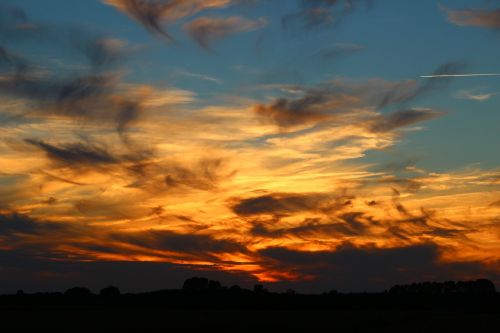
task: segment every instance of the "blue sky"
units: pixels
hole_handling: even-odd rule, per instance
[[[379,0],[368,9],[358,11],[333,29],[318,28],[307,31],[284,31],[281,25],[283,14],[298,9],[297,3],[290,1],[261,1],[257,7],[251,5],[212,11],[215,15],[243,15],[253,18],[266,18],[270,23],[264,30],[233,36],[217,43],[214,52],[204,52],[183,33],[179,23],[173,25],[172,30],[179,42],[169,45],[151,35],[142,26],[132,24],[126,16],[100,1],[76,1],[54,0],[47,1],[23,0],[21,4],[17,1],[9,1],[14,5],[22,5],[32,17],[58,24],[84,25],[95,31],[108,33],[144,49],[134,56],[134,64],[128,76],[131,81],[171,84],[194,91],[208,100],[220,94],[231,94],[235,88],[264,83],[313,84],[337,77],[344,77],[356,79],[383,78],[389,80],[413,80],[424,74],[430,74],[440,64],[452,61],[460,61],[467,64],[467,71],[472,73],[499,72],[500,43],[497,31],[458,26],[449,23],[441,6],[456,9],[470,8],[476,4],[488,9],[495,6],[482,1],[405,1]],[[500,129],[500,115],[497,111],[498,98],[480,102],[453,98],[456,91],[473,90],[486,93],[500,91],[499,77],[481,78],[475,77],[456,80],[448,89],[432,96],[421,104],[436,106],[450,114],[429,124],[429,130],[412,135],[406,143],[415,148],[415,155],[420,157],[423,165],[441,170],[448,168],[462,168],[478,162],[489,168],[497,166],[499,162],[497,133]],[[340,44],[364,46],[363,51],[330,63],[314,56],[322,50]],[[205,75],[218,79],[219,83],[178,75],[179,71]],[[407,146],[400,148],[411,154]]]

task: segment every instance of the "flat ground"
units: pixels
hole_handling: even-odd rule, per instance
[[[23,331],[42,332],[197,332],[201,331],[230,332],[255,332],[261,330],[272,330],[276,332],[314,332],[318,330],[326,332],[452,332],[500,332],[500,312],[472,312],[437,310],[394,310],[361,309],[357,310],[319,309],[299,310],[287,309],[283,310],[229,309],[176,309],[159,307],[81,306],[52,306],[14,307],[2,306],[0,310],[2,332],[19,332]]]

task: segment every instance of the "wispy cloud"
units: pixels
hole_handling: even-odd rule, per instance
[[[476,9],[454,10],[442,6],[439,7],[446,12],[448,21],[454,24],[461,26],[472,26],[488,28],[495,29],[500,29],[500,9]]]
[[[500,76],[500,73],[472,73],[468,74],[443,74],[429,75],[425,75],[419,76],[422,78],[443,78],[462,77],[473,77],[492,76]]]
[[[372,0],[297,0],[300,8],[298,11],[283,16],[282,21],[282,26],[286,29],[292,28],[307,29],[334,26],[338,24],[349,15],[356,11],[361,7],[370,8],[374,1]]]
[[[194,73],[186,70],[178,69],[172,73],[172,77],[176,77],[181,76],[196,79],[212,82],[219,84],[223,84],[223,81],[213,76],[208,75],[204,74]]]
[[[489,100],[495,96],[500,94],[499,92],[491,93],[480,93],[477,89],[475,90],[462,90],[456,93],[454,97],[461,99],[465,99],[477,101],[481,102]]]
[[[131,0],[103,0],[104,3],[111,5],[119,9],[144,26],[148,30],[155,34],[170,40],[174,39],[168,31],[164,28],[162,24],[171,24],[183,18],[188,17],[202,11],[209,9],[224,8],[238,1],[236,0],[193,0],[189,1],[179,0],[153,1]]]
[[[201,17],[184,25],[184,28],[189,35],[203,48],[208,50],[210,47],[210,43],[214,41],[237,33],[253,31],[265,27],[267,24],[267,20],[263,18],[256,20],[252,20],[241,17],[229,17],[225,18],[209,17]]]

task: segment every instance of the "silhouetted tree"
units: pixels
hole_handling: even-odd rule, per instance
[[[186,280],[185,281],[182,289],[186,291],[194,292],[198,292],[207,290],[209,281],[207,278],[197,277],[193,277]]]
[[[68,289],[64,294],[65,296],[74,297],[87,297],[93,294],[91,292],[88,288],[83,287],[75,287]]]
[[[234,285],[230,287],[229,290],[232,293],[237,294],[242,292],[242,288],[238,285]]]
[[[208,280],[207,278],[199,277],[193,277],[186,280],[185,281],[182,288],[184,291],[195,292],[205,292],[209,291],[212,292],[216,292],[222,290],[223,288],[220,282],[215,280]]]
[[[261,293],[266,293],[269,291],[261,284],[255,284],[253,289],[254,293],[263,294]]]
[[[222,289],[222,286],[220,282],[215,280],[210,280],[208,283],[208,290],[213,291],[218,291]]]
[[[121,295],[119,288],[118,288],[114,286],[111,286],[101,289],[99,295],[103,297],[109,297],[107,298],[113,297],[117,297]]]
[[[475,281],[475,292],[481,294],[495,294],[496,292],[496,288],[493,282],[489,280],[485,279],[480,279]]]
[[[435,282],[414,283],[410,285],[396,285],[389,290],[389,294],[402,295],[412,294],[425,295],[446,295],[455,294],[478,295],[484,295],[495,294],[496,290],[495,285],[490,280],[484,279],[480,279],[475,281],[461,281],[457,282],[449,281],[443,283]]]

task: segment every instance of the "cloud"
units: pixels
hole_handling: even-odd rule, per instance
[[[433,119],[441,116],[441,113],[432,110],[426,109],[411,109],[409,110],[403,110],[394,112],[388,115],[384,115],[376,119],[371,122],[370,129],[375,132],[388,132],[393,131],[400,128],[405,127],[421,122]]]
[[[345,56],[353,54],[361,51],[365,49],[364,45],[352,44],[335,44],[334,46],[329,48],[325,48],[316,53],[315,56],[325,61],[334,61]]]
[[[269,105],[264,105],[260,104],[255,107],[255,113],[263,118],[284,128],[298,125],[309,124],[314,124],[330,118],[330,116],[325,113],[323,108],[325,100],[325,96],[319,95],[312,95],[294,100],[290,100],[283,98],[277,99]]]
[[[435,92],[440,91],[446,88],[456,75],[461,74],[466,66],[465,64],[458,62],[449,62],[441,65],[424,81],[418,85],[411,82],[404,82],[397,85],[386,93],[384,97],[378,106],[378,108],[383,108],[390,105],[394,105],[403,106],[422,97]]]
[[[375,132],[387,132],[419,122],[436,118],[440,114],[432,110],[408,107],[409,103],[414,103],[423,96],[445,89],[451,79],[430,79],[419,84],[415,81],[392,82],[380,80],[373,80],[360,83],[339,79],[323,83],[311,88],[298,88],[299,96],[295,94],[290,98],[282,97],[276,99],[269,104],[257,104],[254,108],[255,114],[265,121],[276,125],[282,129],[288,129],[303,126],[314,126],[320,124],[326,124],[351,122]],[[441,73],[459,70],[463,66],[459,64],[449,63],[439,67],[434,73]],[[360,109],[373,110],[373,105],[377,106],[377,111],[388,108],[397,109],[387,115],[380,113],[360,113]]]
[[[219,84],[223,84],[222,80],[212,76],[204,74],[195,73],[184,70],[175,70],[172,76],[176,77],[177,76],[181,76],[207,81]]]
[[[500,207],[500,200],[498,201],[496,201],[490,204],[490,207]]]
[[[345,241],[349,241],[358,244],[369,244],[376,239],[385,239],[394,244],[413,244],[421,239],[434,240],[439,239],[468,241],[467,234],[475,232],[473,228],[469,228],[462,224],[443,220],[433,212],[422,209],[419,213],[411,211],[396,198],[391,201],[368,202],[360,205],[361,201],[352,196],[343,195],[337,197],[325,194],[275,194],[242,200],[232,206],[233,211],[246,219],[252,225],[250,232],[255,236],[276,240],[276,239],[287,240],[292,244],[307,244],[311,242],[330,248],[336,246]],[[376,212],[382,212],[382,216]]]
[[[60,229],[60,226],[54,223],[43,223],[31,218],[28,216],[17,213],[13,213],[9,214],[0,214],[0,240],[6,237],[12,237],[17,234],[39,235],[43,233],[55,231]]]
[[[83,167],[116,164],[121,160],[117,157],[112,155],[106,148],[88,143],[87,144],[79,143],[67,144],[60,147],[46,143],[45,142],[32,139],[27,139],[26,142],[37,147],[45,152],[48,158],[58,163],[76,167]]]
[[[210,44],[214,41],[237,33],[253,31],[262,28],[267,25],[266,19],[252,20],[241,17],[234,17],[221,18],[211,17],[200,17],[184,25],[185,31],[203,48],[208,50],[210,48]]]
[[[372,4],[373,0],[298,0],[300,10],[286,15],[282,19],[282,24],[285,29],[292,27],[304,28],[309,29],[324,26],[331,26],[340,23],[343,19],[356,10],[362,5],[366,8],[370,8]]]
[[[440,8],[446,12],[448,21],[456,25],[463,26],[471,26],[487,28],[494,29],[500,29],[500,9],[494,9],[490,10],[486,9],[476,9],[454,10],[449,9],[445,7],[441,6]]]
[[[24,71],[27,67],[28,65],[26,61],[20,57],[10,52],[3,47],[0,46],[0,68],[5,67],[11,70],[15,73],[20,73]]]
[[[133,19],[144,26],[149,31],[168,40],[174,39],[169,32],[166,31],[162,25],[163,23],[170,24],[175,22],[183,18],[188,17],[202,11],[209,9],[225,8],[235,2],[234,0],[193,0],[189,1],[179,0],[150,1],[132,0],[103,0],[104,3],[111,5],[115,7],[128,15]]]
[[[0,33],[6,33],[13,29],[19,29],[23,40],[44,45],[61,54],[70,56],[70,61],[85,61],[67,70],[55,69],[51,59],[28,57],[11,51],[9,46],[22,38],[10,39],[6,37],[5,42],[10,45],[0,45],[0,96],[23,101],[28,107],[20,114],[12,114],[10,120],[20,116],[24,119],[39,119],[46,116],[64,117],[85,123],[113,125],[124,143],[128,145],[133,144],[127,130],[142,117],[144,105],[148,105],[151,94],[143,89],[139,93],[125,89],[121,79],[122,66],[130,51],[127,44],[123,41],[77,27],[34,23],[21,9],[11,8],[3,8],[0,20]],[[21,23],[24,28],[20,28]]]
[[[424,244],[386,249],[374,247],[357,247],[350,244],[346,244],[334,251],[313,252],[299,251],[276,247],[262,250],[261,255],[269,260],[269,268],[275,265],[284,269],[289,269],[303,279],[315,277],[315,285],[322,287],[310,288],[317,291],[331,289],[335,289],[343,291],[381,291],[388,288],[397,283],[408,283],[431,280],[437,281],[458,279],[462,276],[481,278],[488,276],[497,281],[499,277],[494,271],[478,262],[450,263],[442,263],[439,258],[439,249],[435,244]],[[295,284],[304,286],[304,282]]]
[[[286,228],[277,228],[270,223],[267,225],[261,222],[256,222],[251,231],[254,236],[276,239],[288,239],[292,237],[296,239],[315,241],[323,240],[329,238],[335,238],[342,239],[346,237],[363,236],[369,233],[369,225],[365,222],[373,222],[369,220],[365,220],[364,214],[359,212],[351,212],[340,214],[330,221],[325,222],[318,218],[311,218],[307,219],[297,226]]]
[[[0,249],[11,251],[0,259],[2,287],[20,282],[52,284],[44,274],[52,274],[53,280],[74,284],[86,278],[106,279],[106,273],[147,267],[153,276],[162,266],[187,272],[225,270],[249,280],[253,276],[265,281],[287,280],[300,286],[317,284],[318,291],[345,286],[352,275],[360,290],[382,286],[376,268],[367,267],[370,280],[362,282],[342,260],[368,261],[370,256],[393,276],[424,276],[437,266],[448,277],[447,263],[471,262],[477,267],[492,266],[499,259],[497,206],[489,205],[498,201],[498,170],[431,172],[406,161],[402,166],[376,167],[408,130],[442,115],[422,99],[446,88],[452,77],[401,81],[336,79],[309,85],[276,84],[240,87],[234,84],[221,96],[202,88],[199,98],[187,90],[126,82],[141,79],[140,71],[163,71],[134,53],[140,49],[106,35],[71,26],[40,23],[29,18],[22,10],[1,10],[0,15],[0,93],[2,128],[0,139]],[[120,7],[121,0],[110,1],[159,36],[175,23],[177,27],[205,21],[191,35],[209,49],[216,40],[264,24],[257,19],[224,17],[222,11],[203,12],[237,3],[232,1],[136,1],[137,7]],[[299,2],[298,11],[320,8],[335,22],[364,7],[365,1],[319,1]],[[298,64],[333,60],[363,49],[359,45],[326,43],[313,49]],[[205,76],[212,70],[200,67],[193,73],[166,66],[175,73],[163,77],[184,76],[216,83],[219,77]],[[447,63],[436,69],[435,76],[463,75],[463,64]],[[137,286],[155,279],[136,274],[132,283],[126,275],[117,280]],[[383,266],[383,260],[401,262],[401,272]],[[432,263],[425,267],[417,257],[415,269],[407,266],[420,254]],[[159,261],[162,265],[118,262],[114,261]],[[473,270],[458,270],[456,276],[465,277]],[[13,260],[31,258],[18,266]],[[41,56],[32,56],[41,49],[48,51]],[[335,280],[337,266],[343,279]],[[412,152],[402,160],[415,160]],[[274,70],[267,74],[282,79]],[[496,276],[486,269],[480,272]]]
[[[349,197],[340,196],[336,197],[331,195],[318,193],[299,193],[295,194],[289,193],[276,193],[242,200],[232,206],[232,210],[237,214],[243,216],[248,216],[266,214],[276,215],[289,214],[307,211],[316,211],[329,212],[339,210],[344,206],[350,203]]]
[[[455,97],[461,99],[465,99],[480,102],[488,101],[489,100],[500,93],[496,92],[497,93],[480,93],[476,90],[461,90],[455,94]]]
[[[0,70],[4,69],[0,74],[0,95],[23,100],[27,103],[32,103],[32,107],[23,116],[56,115],[82,121],[116,123],[117,130],[123,134],[127,126],[138,118],[139,113],[136,107],[132,113],[130,105],[138,101],[122,102],[128,99],[120,96],[118,77],[112,70],[123,60],[126,54],[124,43],[118,40],[93,35],[79,29],[70,29],[70,33],[64,31],[54,30],[52,38],[41,41],[56,50],[77,51],[88,63],[85,72],[73,72],[68,75],[57,75],[44,68],[47,64],[39,64],[30,59],[15,54],[4,47],[0,47]],[[37,38],[32,37],[33,41]]]
[[[127,244],[139,246],[154,251],[165,251],[176,252],[178,255],[187,259],[188,256],[196,258],[199,260],[216,260],[216,254],[241,253],[246,253],[249,251],[241,244],[225,239],[215,239],[209,235],[197,234],[182,234],[165,230],[149,230],[151,231],[116,234],[111,236],[114,241],[118,241]]]
[[[81,262],[67,259],[54,261],[25,254],[21,252],[7,251],[0,251],[0,259],[2,271],[0,278],[0,294],[13,293],[22,288],[25,292],[32,293],[42,291],[64,291],[76,285],[84,285],[96,292],[107,285],[115,285],[125,292],[142,292],[154,290],[173,289],[181,289],[183,282],[187,279],[201,274],[211,279],[220,281],[225,285],[232,285],[236,284],[250,289],[256,283],[256,279],[246,274],[223,271],[215,267],[199,265],[181,264],[171,264],[163,262],[126,262],[122,261],[102,262],[91,262],[85,261]]]
[[[0,35],[3,41],[20,41],[36,37],[39,38],[45,38],[47,27],[36,22],[31,21],[26,12],[20,8],[15,6],[3,5],[0,5]]]
[[[184,167],[180,165],[175,165],[168,168],[164,179],[165,185],[169,188],[189,187],[190,188],[204,190],[213,190],[217,188],[218,182],[232,176],[236,172],[225,172],[224,167],[224,160],[216,158],[209,158],[205,159],[202,159],[191,168]]]

